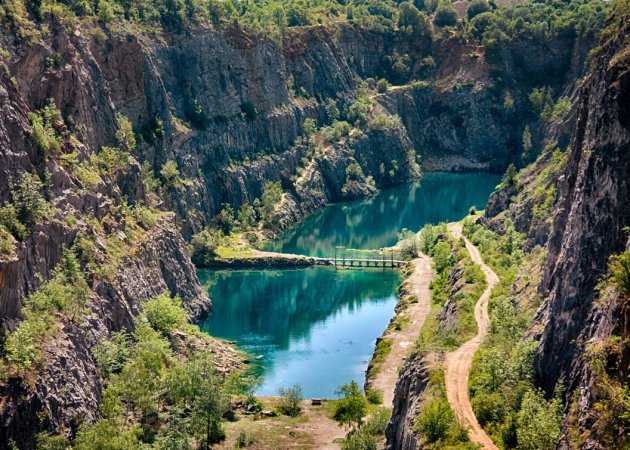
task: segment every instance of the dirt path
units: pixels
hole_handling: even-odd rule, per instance
[[[478,250],[469,240],[465,238],[466,247],[474,263],[480,266],[486,277],[488,286],[479,299],[475,307],[475,316],[478,326],[478,332],[476,336],[454,351],[448,354],[446,358],[446,366],[445,381],[448,400],[458,418],[464,425],[469,427],[469,437],[474,443],[482,445],[486,449],[498,449],[479,424],[475,416],[469,399],[468,388],[469,373],[474,355],[486,335],[489,324],[488,309],[488,301],[493,287],[499,281],[497,275],[484,263]],[[462,224],[450,224],[449,229],[456,238],[462,237]]]
[[[408,295],[415,295],[418,299],[418,303],[412,303],[400,314],[400,318],[408,318],[409,322],[399,331],[390,330],[382,337],[392,341],[392,350],[381,364],[380,369],[370,382],[371,386],[383,391],[383,404],[388,407],[392,407],[395,387],[399,375],[398,371],[413,346],[426,319],[431,309],[431,292],[429,286],[433,277],[432,261],[430,257],[423,255],[413,261],[415,267],[413,272],[408,279],[409,283]]]

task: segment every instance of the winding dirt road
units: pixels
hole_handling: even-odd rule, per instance
[[[381,364],[378,372],[370,382],[371,387],[379,389],[383,392],[383,404],[388,407],[392,407],[395,387],[399,374],[399,369],[403,364],[414,344],[431,310],[431,297],[430,284],[434,276],[432,259],[428,256],[422,255],[413,261],[414,270],[409,279],[409,286],[407,295],[415,295],[419,302],[410,304],[398,317],[403,318],[408,318],[409,322],[399,331],[388,331],[382,337],[392,342],[392,350]]]
[[[448,401],[458,418],[464,426],[469,427],[469,437],[475,443],[481,445],[486,449],[499,450],[479,424],[475,416],[470,402],[468,390],[469,373],[474,355],[487,333],[489,324],[488,307],[488,302],[492,289],[499,280],[493,270],[485,264],[478,250],[468,239],[464,238],[467,249],[474,263],[479,265],[487,278],[488,286],[479,299],[475,307],[475,316],[478,326],[478,331],[477,335],[446,356],[446,362],[445,381]],[[449,228],[452,234],[458,239],[462,237],[462,224],[450,224]]]

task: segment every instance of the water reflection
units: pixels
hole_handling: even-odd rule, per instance
[[[353,379],[361,383],[375,341],[387,324],[396,303],[395,289],[400,282],[399,273],[389,270],[374,270],[364,271],[311,268],[298,270],[199,271],[200,280],[209,290],[214,306],[212,317],[200,324],[202,329],[215,336],[237,341],[240,347],[252,353],[263,357],[261,371],[264,376],[264,383],[259,393],[263,395],[275,395],[279,387],[301,382],[307,396],[331,396],[338,386]]]
[[[481,209],[485,206],[488,197],[501,178],[497,175],[473,173],[469,174],[428,173],[420,181],[399,186],[383,191],[368,199],[354,202],[332,205],[314,214],[287,232],[277,240],[263,244],[265,250],[320,256],[331,256],[335,245],[343,245],[349,248],[364,249],[380,248],[394,244],[397,238],[397,233],[403,228],[416,230],[428,223],[436,223],[443,221],[458,220],[467,213],[469,207],[474,205]]]

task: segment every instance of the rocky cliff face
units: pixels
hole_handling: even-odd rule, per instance
[[[200,286],[182,238],[175,226],[173,214],[162,213],[153,224],[140,223],[133,236],[124,234],[129,231],[125,220],[113,221],[113,214],[119,214],[124,197],[131,205],[148,201],[137,162],[132,161],[123,173],[109,179],[103,177],[91,191],[84,188],[75,175],[56,158],[35,146],[27,115],[32,92],[23,93],[11,79],[7,69],[2,67],[0,78],[0,107],[2,111],[0,122],[0,194],[4,202],[14,198],[15,185],[23,174],[32,174],[36,179],[44,179],[44,196],[50,206],[47,215],[30,227],[24,238],[13,241],[12,255],[0,260],[0,302],[1,324],[4,331],[13,330],[21,316],[21,308],[26,297],[34,292],[49,278],[62,257],[63,250],[78,242],[78,235],[90,235],[96,228],[87,225],[91,221],[101,222],[102,230],[94,238],[96,245],[92,257],[103,262],[112,257],[113,235],[122,249],[117,255],[118,260],[106,276],[88,269],[89,300],[87,305],[89,310],[83,325],[60,317],[59,329],[43,349],[44,367],[27,378],[10,373],[0,384],[2,403],[0,410],[0,442],[7,443],[11,439],[24,448],[34,447],[34,435],[39,430],[45,429],[65,432],[76,428],[82,420],[93,421],[99,414],[101,383],[91,351],[94,344],[114,331],[133,328],[134,318],[142,308],[142,302],[165,291],[180,296],[193,319],[209,313],[210,303]],[[75,151],[78,156],[87,156],[94,150],[67,135],[59,136],[61,153]],[[90,136],[96,140],[107,128],[98,126]],[[94,109],[81,106],[79,115],[90,114]],[[74,90],[73,95],[87,94],[88,88]],[[57,123],[53,126],[61,133],[66,131],[63,124]],[[41,86],[48,96],[47,84],[45,79]]]
[[[500,229],[502,220],[511,218],[519,230],[527,234],[530,245],[546,244],[548,253],[539,290],[545,301],[535,318],[530,334],[541,342],[536,356],[537,382],[551,395],[562,385],[565,390],[567,411],[572,410],[559,448],[606,448],[605,444],[592,428],[599,415],[592,408],[603,395],[586,353],[589,346],[605,341],[612,336],[623,336],[623,314],[615,298],[601,301],[597,285],[606,273],[609,257],[629,249],[626,227],[630,224],[630,115],[630,61],[626,37],[630,31],[626,13],[620,7],[611,15],[607,31],[578,93],[569,116],[572,131],[564,162],[557,164],[549,151],[537,163],[520,174],[517,186],[506,186],[495,194],[489,204],[487,214],[489,226]],[[551,188],[558,198],[545,217],[535,218],[537,202],[535,192]],[[624,380],[628,373],[627,348],[623,347],[615,369],[615,379]],[[548,131],[552,142],[557,140],[557,129]]]
[[[630,143],[630,77],[627,44],[623,38],[630,30],[626,19],[621,19],[618,35],[604,43],[593,62],[580,94],[578,118],[572,140],[567,168],[558,186],[559,196],[548,246],[548,256],[540,289],[548,299],[536,319],[545,325],[540,337],[541,346],[536,360],[541,384],[551,393],[559,380],[564,380],[569,388],[578,388],[583,393],[588,392],[592,379],[585,367],[584,347],[594,337],[607,337],[616,331],[621,315],[614,305],[598,306],[595,300],[598,296],[595,286],[605,272],[609,257],[628,248],[627,234],[622,230],[630,224],[630,155],[628,151]],[[593,403],[592,395],[583,398],[582,413]],[[586,448],[594,447],[595,443],[587,443]],[[620,16],[614,15],[611,21],[619,20]],[[580,418],[586,420],[584,413]]]
[[[414,352],[407,359],[401,370],[396,386],[391,418],[386,430],[387,448],[393,450],[404,449],[415,450],[419,444],[419,437],[413,428],[414,420],[420,411],[422,403],[421,398],[429,383],[429,370],[427,366],[427,357],[420,352]]]

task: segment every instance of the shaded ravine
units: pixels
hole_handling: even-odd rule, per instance
[[[432,258],[426,255],[422,255],[413,260],[414,270],[408,279],[408,291],[405,296],[416,296],[418,301],[409,305],[404,311],[393,317],[398,318],[409,318],[408,322],[401,331],[386,331],[381,337],[392,342],[392,349],[380,365],[380,369],[369,382],[370,387],[378,389],[383,392],[383,404],[388,407],[392,407],[395,389],[399,374],[399,369],[403,364],[414,344],[431,310],[431,297],[430,284],[434,277]]]
[[[489,324],[488,307],[488,301],[493,288],[499,280],[493,270],[485,264],[478,250],[469,240],[464,237],[466,247],[474,263],[480,266],[489,284],[475,305],[475,317],[478,327],[477,335],[446,356],[446,362],[445,379],[447,398],[458,419],[469,429],[469,437],[475,443],[483,446],[483,448],[497,450],[499,449],[492,441],[479,424],[474,414],[469,397],[468,388],[469,374],[474,354],[487,334]],[[449,224],[449,229],[456,239],[463,238],[461,223]]]

